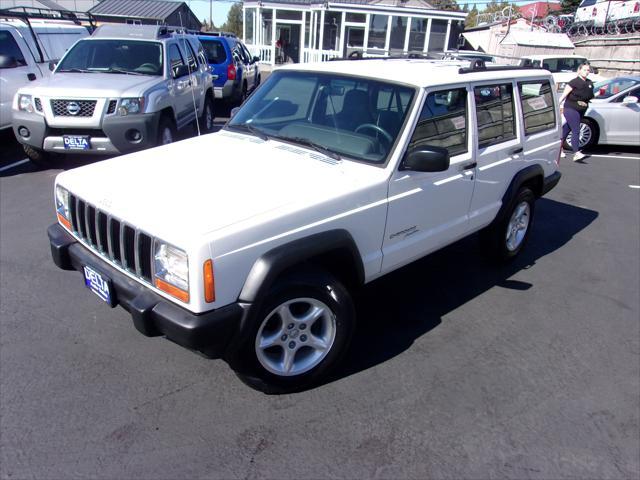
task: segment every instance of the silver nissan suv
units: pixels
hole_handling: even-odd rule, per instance
[[[119,154],[173,142],[177,131],[198,121],[200,132],[210,132],[213,127],[213,83],[201,43],[196,36],[172,32],[161,26],[104,25],[97,28],[91,37],[76,42],[60,61],[51,77],[34,82],[16,92],[12,107],[14,133],[31,160],[38,164],[47,165],[59,154]]]

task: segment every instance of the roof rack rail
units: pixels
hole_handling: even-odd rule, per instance
[[[230,32],[219,31],[217,32],[197,32],[198,35],[206,36],[223,37],[237,38],[237,34]]]
[[[472,61],[470,67],[463,67],[458,70],[458,74],[478,73],[476,72],[489,71],[493,72],[495,71],[530,70],[540,70],[540,67],[529,66],[519,66],[515,65],[511,66],[507,66],[487,67],[484,61],[480,59],[476,59]]]
[[[13,7],[4,9],[0,9],[0,18],[22,20],[27,26],[33,39],[40,58],[40,63],[44,63],[44,54],[40,44],[40,40],[34,31],[30,20],[35,19],[61,20],[70,21],[77,25],[85,27],[91,34],[96,28],[96,19],[92,14],[85,12],[66,10],[61,10],[21,6],[23,7]],[[87,22],[89,25],[83,25],[82,22]]]
[[[354,60],[381,60],[412,59],[420,59],[435,60],[440,59],[433,52],[411,51],[400,53],[386,54],[390,52],[386,51],[381,52],[378,50],[372,51],[373,55],[367,56],[363,56],[368,53],[368,51],[353,50],[347,57],[335,57],[328,60],[331,61]]]

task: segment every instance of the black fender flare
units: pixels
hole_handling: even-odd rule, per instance
[[[349,232],[343,229],[336,229],[310,235],[279,246],[261,255],[254,263],[245,281],[239,297],[239,303],[255,303],[260,301],[267,293],[277,277],[283,272],[316,256],[329,253],[333,251],[346,251],[351,256],[357,271],[355,272],[359,283],[364,284],[364,268],[360,254],[353,238]]]
[[[527,182],[533,179],[539,180],[540,189],[536,192],[536,188],[532,189],[536,197],[540,197],[543,193],[542,189],[544,181],[544,169],[538,164],[534,164],[528,166],[516,173],[506,190],[502,198],[502,205],[496,217],[495,221],[500,221],[507,212],[520,187]]]

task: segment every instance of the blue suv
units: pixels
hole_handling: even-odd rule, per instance
[[[214,93],[216,99],[222,99],[233,104],[241,104],[250,92],[259,85],[261,78],[258,65],[259,57],[252,56],[244,44],[232,34],[214,33],[200,34],[198,37],[204,48],[212,74],[218,76],[214,81]]]

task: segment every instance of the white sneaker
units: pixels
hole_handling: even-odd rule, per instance
[[[565,150],[561,150],[560,157],[561,158],[565,158],[566,156],[565,152],[563,151]]]
[[[579,151],[574,154],[573,159],[574,162],[579,161],[585,158],[586,156],[585,154],[580,151]]]

